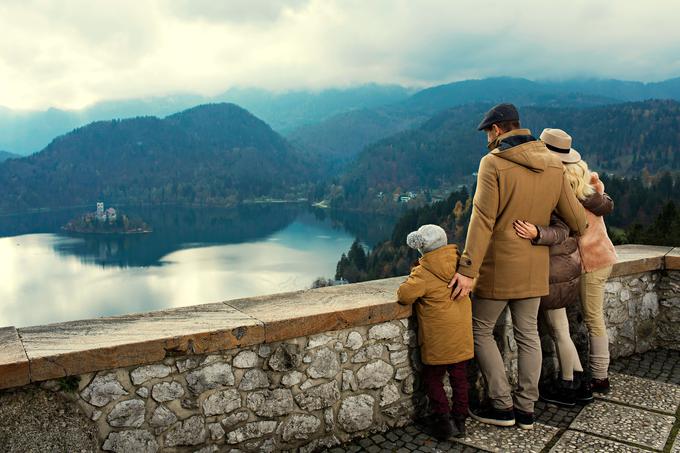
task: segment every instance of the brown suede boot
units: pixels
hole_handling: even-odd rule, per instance
[[[608,377],[603,379],[593,379],[591,383],[591,387],[593,392],[604,394],[605,394],[609,393],[610,389],[610,385]]]

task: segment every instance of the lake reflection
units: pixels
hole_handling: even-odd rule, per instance
[[[70,236],[58,232],[58,227],[82,210],[0,219],[0,274],[0,325],[25,326],[167,308],[308,288],[316,277],[333,277],[338,257],[348,249],[356,234],[368,243],[383,239],[382,232],[389,230],[390,219],[378,219],[350,227],[351,220],[298,206],[252,206],[233,210],[171,208],[167,207],[150,209],[124,208],[127,213],[140,216],[155,229],[147,235],[111,236]]]

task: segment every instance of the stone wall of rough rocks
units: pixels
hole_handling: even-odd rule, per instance
[[[673,349],[680,349],[680,271],[666,271],[659,284],[658,290],[659,300],[659,312],[656,335],[657,335],[657,344],[663,347]]]
[[[656,347],[656,333],[657,319],[659,315],[659,301],[658,292],[661,276],[661,272],[649,272],[640,274],[611,278],[606,285],[606,296],[604,309],[608,335],[610,339],[610,355],[614,358],[645,352]]]
[[[167,358],[161,363],[82,375],[75,398],[90,418],[96,422],[103,450],[118,452],[192,451],[212,452],[227,446],[239,451],[278,451],[302,447],[301,452],[337,444],[368,432],[384,431],[387,427],[408,424],[417,406],[422,406],[423,398],[417,391],[413,364],[419,364],[415,332],[407,319],[333,332],[208,355]],[[42,386],[58,388],[57,382],[49,381]]]
[[[414,319],[402,319],[366,326],[360,326],[272,343],[268,343],[203,355],[175,355],[153,364],[108,370],[42,383],[43,387],[70,395],[96,425],[101,448],[107,452],[150,452],[283,451],[289,450],[312,451],[339,444],[367,434],[412,422],[413,417],[426,409],[426,400],[419,386],[418,371],[420,364]],[[680,270],[647,272],[611,278],[606,286],[605,310],[612,356],[617,357],[645,351],[658,346],[680,349]],[[516,383],[517,351],[508,311],[500,317],[495,333],[511,382]],[[569,307],[572,335],[586,367],[588,340],[579,305]],[[548,335],[542,336],[545,376],[555,371],[554,346]],[[472,362],[469,372],[474,398],[483,397],[483,381]],[[74,392],[63,392],[69,386],[77,387]]]
[[[674,348],[680,348],[680,329],[677,324],[680,319],[680,271],[670,271],[666,273],[650,272],[610,278],[606,284],[604,308],[611,357],[615,358],[645,352],[659,346]],[[495,334],[502,352],[508,375],[512,382],[516,384],[517,364],[517,345],[514,339],[510,314],[507,309],[500,318],[495,330]],[[568,307],[570,325],[570,332],[579,353],[583,366],[587,368],[589,347],[588,331],[583,319],[580,305],[576,304]],[[547,327],[539,318],[539,330],[542,334],[543,376],[548,377],[554,374],[558,368],[554,344],[548,333]]]
[[[668,287],[670,281],[666,272],[655,271],[610,278],[606,284],[604,310],[609,340],[610,354],[612,358],[622,357],[637,353],[642,353],[660,346],[680,348],[680,338],[677,325],[673,326],[670,319],[680,319],[680,305],[678,297],[678,273],[671,270],[670,274],[675,274],[675,294]],[[570,323],[570,331],[583,365],[587,370],[589,348],[588,333],[579,304],[568,308]],[[542,335],[542,342],[544,361],[544,376],[552,373],[558,368],[554,345],[549,335]],[[675,313],[663,306],[675,300]]]

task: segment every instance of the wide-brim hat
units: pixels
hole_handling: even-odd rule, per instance
[[[551,152],[560,158],[563,163],[577,163],[582,160],[580,153],[571,147],[572,143],[572,139],[571,136],[561,129],[557,129],[545,128],[541,134],[540,138]]]

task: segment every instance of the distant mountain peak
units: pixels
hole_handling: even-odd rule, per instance
[[[0,162],[2,162],[8,159],[12,159],[19,158],[22,156],[6,151],[0,150]]]
[[[217,114],[232,113],[236,114],[238,113],[253,116],[248,110],[232,102],[216,102],[212,103],[207,103],[198,105],[167,116],[164,118],[170,118],[180,116],[186,116],[209,113]]]

